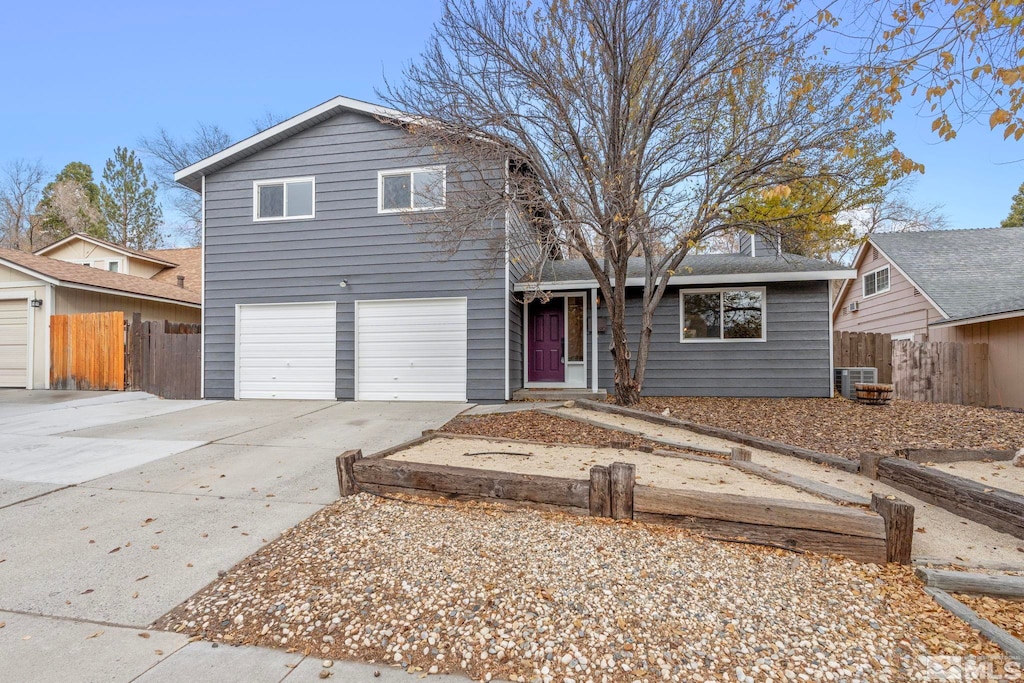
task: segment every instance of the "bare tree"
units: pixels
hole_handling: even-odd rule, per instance
[[[257,134],[276,125],[284,120],[285,118],[269,110],[265,110],[261,116],[254,118],[250,121],[253,134]]]
[[[105,226],[100,210],[90,199],[86,188],[80,183],[72,179],[56,180],[49,188],[45,212],[40,215],[41,226],[40,231],[43,244],[48,244],[63,238],[72,233],[92,233],[97,225]],[[56,230],[49,226],[57,226]]]
[[[217,125],[199,124],[190,139],[176,138],[162,128],[154,136],[140,138],[139,148],[152,162],[151,171],[157,183],[169,197],[171,206],[186,220],[177,230],[193,246],[201,244],[202,207],[200,194],[173,181],[175,172],[222,150],[232,143],[231,137]]]
[[[847,245],[838,245],[832,255],[831,260],[837,263],[849,263],[868,236],[879,233],[906,232],[916,232],[935,229],[940,230],[948,227],[948,222],[940,204],[924,205],[915,204],[909,197],[909,184],[898,184],[896,188],[886,196],[884,200],[844,214],[841,218],[851,225],[851,238]]]
[[[390,85],[382,97],[411,116],[401,122],[424,144],[455,160],[453,173],[472,179],[476,191],[449,194],[448,209],[432,216],[438,238],[459,242],[512,202],[534,229],[514,232],[534,236],[535,244],[517,250],[514,258],[540,257],[569,252],[585,260],[597,281],[608,310],[617,400],[626,405],[637,401],[644,383],[654,312],[685,256],[697,245],[724,231],[777,229],[782,225],[754,225],[729,209],[751,193],[783,192],[791,182],[830,178],[839,192],[855,189],[860,180],[855,148],[870,128],[863,114],[867,88],[849,73],[824,67],[810,55],[816,28],[768,1],[709,0],[681,3],[664,0],[566,0],[532,7],[524,0],[445,0],[440,20],[422,56],[406,69],[402,85]],[[641,258],[643,287],[627,296],[625,284],[632,256]],[[640,312],[638,330],[626,329],[627,298]],[[494,173],[495,158],[507,158],[509,173]]]
[[[0,246],[32,252],[37,246],[37,222],[33,217],[33,212],[41,197],[43,182],[46,172],[40,163],[23,160],[16,160],[6,165],[0,172]]]

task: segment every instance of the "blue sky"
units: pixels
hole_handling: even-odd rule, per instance
[[[5,9],[6,30],[0,46],[0,64],[5,64],[5,92],[0,108],[0,163],[20,158],[39,160],[54,174],[68,161],[79,160],[91,164],[97,176],[116,145],[133,146],[139,138],[163,127],[177,135],[186,135],[198,121],[217,124],[239,139],[253,133],[252,121],[269,112],[285,118],[339,94],[373,101],[385,77],[399,79],[402,65],[417,56],[438,14],[437,0],[393,0],[389,3],[311,0],[233,3],[70,2],[15,2]],[[927,167],[911,195],[920,204],[941,204],[952,228],[996,226],[1008,211],[1010,198],[1024,179],[1024,143],[1004,142],[984,124],[967,125],[954,142],[939,143],[930,132],[930,122],[906,106],[892,122],[900,148]]]

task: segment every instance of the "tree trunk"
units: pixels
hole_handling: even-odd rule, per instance
[[[625,287],[616,284],[613,290],[613,294],[608,303],[612,341],[612,353],[614,365],[614,378],[615,400],[618,405],[628,406],[636,404],[639,400],[641,387],[636,382],[631,371],[631,357],[626,320]]]

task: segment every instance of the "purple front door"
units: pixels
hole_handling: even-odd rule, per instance
[[[565,382],[565,368],[563,360],[564,314],[564,300],[559,298],[544,304],[532,304],[529,308],[529,329],[528,345],[529,361],[528,382]]]

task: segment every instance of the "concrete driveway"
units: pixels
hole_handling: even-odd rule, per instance
[[[352,447],[371,453],[439,426],[465,409],[466,405],[258,401],[232,402],[166,401],[141,394],[78,394],[0,392],[0,623],[0,670],[19,671],[18,680],[135,680],[200,679],[268,681],[315,679],[319,667],[283,652],[188,645],[184,637],[154,632],[143,638],[147,626],[248,555],[337,497],[334,456]],[[350,680],[373,675],[355,667]],[[239,652],[248,652],[241,666]]]

